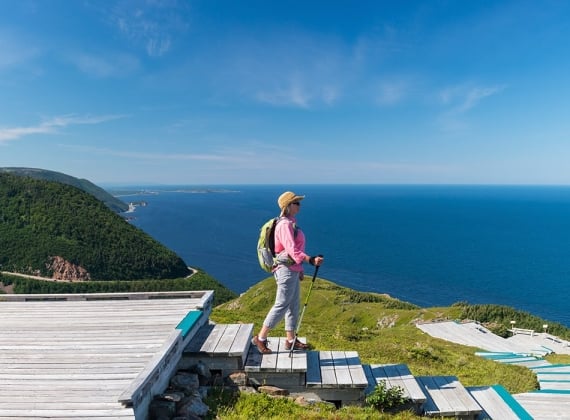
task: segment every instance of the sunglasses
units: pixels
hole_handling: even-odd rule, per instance
[[[295,202],[291,203],[291,204],[295,205],[300,206],[300,202]]]

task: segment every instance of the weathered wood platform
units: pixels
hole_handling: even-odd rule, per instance
[[[250,345],[250,341],[253,329],[253,324],[219,324],[207,323],[201,327],[190,343],[184,350],[179,366],[182,369],[187,368],[199,362],[205,363],[211,371],[219,371],[223,377],[236,370],[243,370]]]
[[[213,291],[192,292],[67,295],[0,295],[0,419],[35,418],[69,419],[108,418],[145,418],[148,404],[153,395],[163,391],[178,360],[177,352],[181,352],[185,343],[207,319],[211,310]]]
[[[432,416],[454,417],[460,419],[475,419],[484,411],[481,407],[458,380],[456,376],[424,376],[422,377],[416,377],[423,388],[427,397],[423,410],[425,415]]]
[[[491,420],[495,419],[506,420],[533,420],[532,416],[501,386],[495,385],[496,386],[472,387],[466,388],[470,394],[484,410],[477,418],[477,420]]]
[[[365,371],[368,378],[369,386],[366,391],[366,395],[373,391],[374,387],[383,380],[387,388],[399,387],[402,391],[404,397],[410,400],[411,407],[418,413],[421,413],[427,398],[422,388],[407,366],[402,364],[375,364],[364,366]]]
[[[513,395],[513,396],[525,409],[532,417],[535,420],[543,420],[566,419],[570,419],[570,394],[561,392],[559,393],[536,391],[538,392],[532,392]]]
[[[262,354],[251,343],[253,324],[244,324],[228,325],[204,325],[194,339],[185,349],[180,366],[187,367],[200,361],[205,363],[211,370],[221,370],[224,376],[236,370],[244,370],[252,382],[261,385],[271,385],[284,388],[292,392],[310,392],[322,399],[330,401],[339,401],[345,404],[362,402],[365,389],[368,385],[368,380],[356,351],[290,351],[286,349],[286,337],[269,337],[268,346],[272,349],[272,354]],[[303,337],[299,337],[302,342],[307,340]]]

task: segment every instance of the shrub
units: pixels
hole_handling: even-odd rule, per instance
[[[409,402],[409,399],[403,396],[404,390],[399,386],[387,388],[385,381],[380,381],[372,392],[365,399],[366,404],[382,411],[395,408],[403,405]]]

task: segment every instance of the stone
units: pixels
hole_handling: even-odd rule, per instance
[[[158,399],[153,399],[149,406],[149,418],[152,420],[168,420],[172,418],[176,413],[176,403],[173,401],[169,401]]]
[[[245,372],[236,372],[232,373],[228,376],[227,381],[228,385],[243,386],[247,385],[248,380],[247,375]]]
[[[52,273],[52,279],[56,280],[75,281],[85,281],[90,280],[90,273],[84,268],[80,266],[71,263],[60,256],[53,256],[49,264],[46,264],[46,268]]]
[[[171,379],[170,384],[172,388],[179,389],[187,393],[192,392],[200,386],[199,381],[198,375],[194,373],[183,372],[179,372]]]
[[[166,401],[172,401],[176,403],[181,401],[184,397],[184,392],[179,392],[173,391],[171,392],[166,392],[155,397],[156,399]]]
[[[253,394],[257,393],[257,391],[255,387],[247,386],[240,386],[239,385],[238,390],[240,393]]]
[[[193,371],[199,375],[200,376],[205,378],[209,380],[212,376],[212,375],[208,367],[205,363],[200,360],[197,364],[193,366]]]
[[[258,388],[258,392],[264,393],[273,396],[285,396],[289,395],[289,391],[285,389],[280,388],[273,386],[261,386]]]
[[[182,416],[186,418],[191,415],[201,417],[206,416],[209,410],[209,408],[202,400],[199,394],[195,394],[184,398],[179,404],[177,408],[177,415]]]

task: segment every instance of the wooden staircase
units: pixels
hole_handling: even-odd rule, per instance
[[[531,356],[508,352],[493,352],[484,351],[475,353],[479,356],[499,363],[512,364],[525,367],[533,371],[536,375],[541,390],[511,396],[519,405],[523,405],[532,417],[520,417],[523,418],[533,418],[537,420],[566,419],[570,418],[570,364],[552,364],[546,360],[539,356]]]
[[[357,352],[328,350],[289,353],[285,348],[285,337],[269,337],[269,347],[274,351],[270,354],[261,354],[251,343],[253,324],[210,324],[202,327],[184,350],[180,364],[182,368],[201,362],[207,365],[211,371],[218,371],[224,378],[236,371],[246,371],[250,382],[259,385],[271,385],[286,389],[292,393],[304,393],[316,396],[322,400],[333,402],[339,406],[352,404],[359,405],[363,404],[365,397],[372,392],[377,384],[384,380],[387,387],[400,387],[416,413],[427,416],[466,419],[528,419],[532,418],[518,402],[500,386],[465,388],[455,376],[430,376],[414,377],[405,364],[385,364],[363,365]]]

